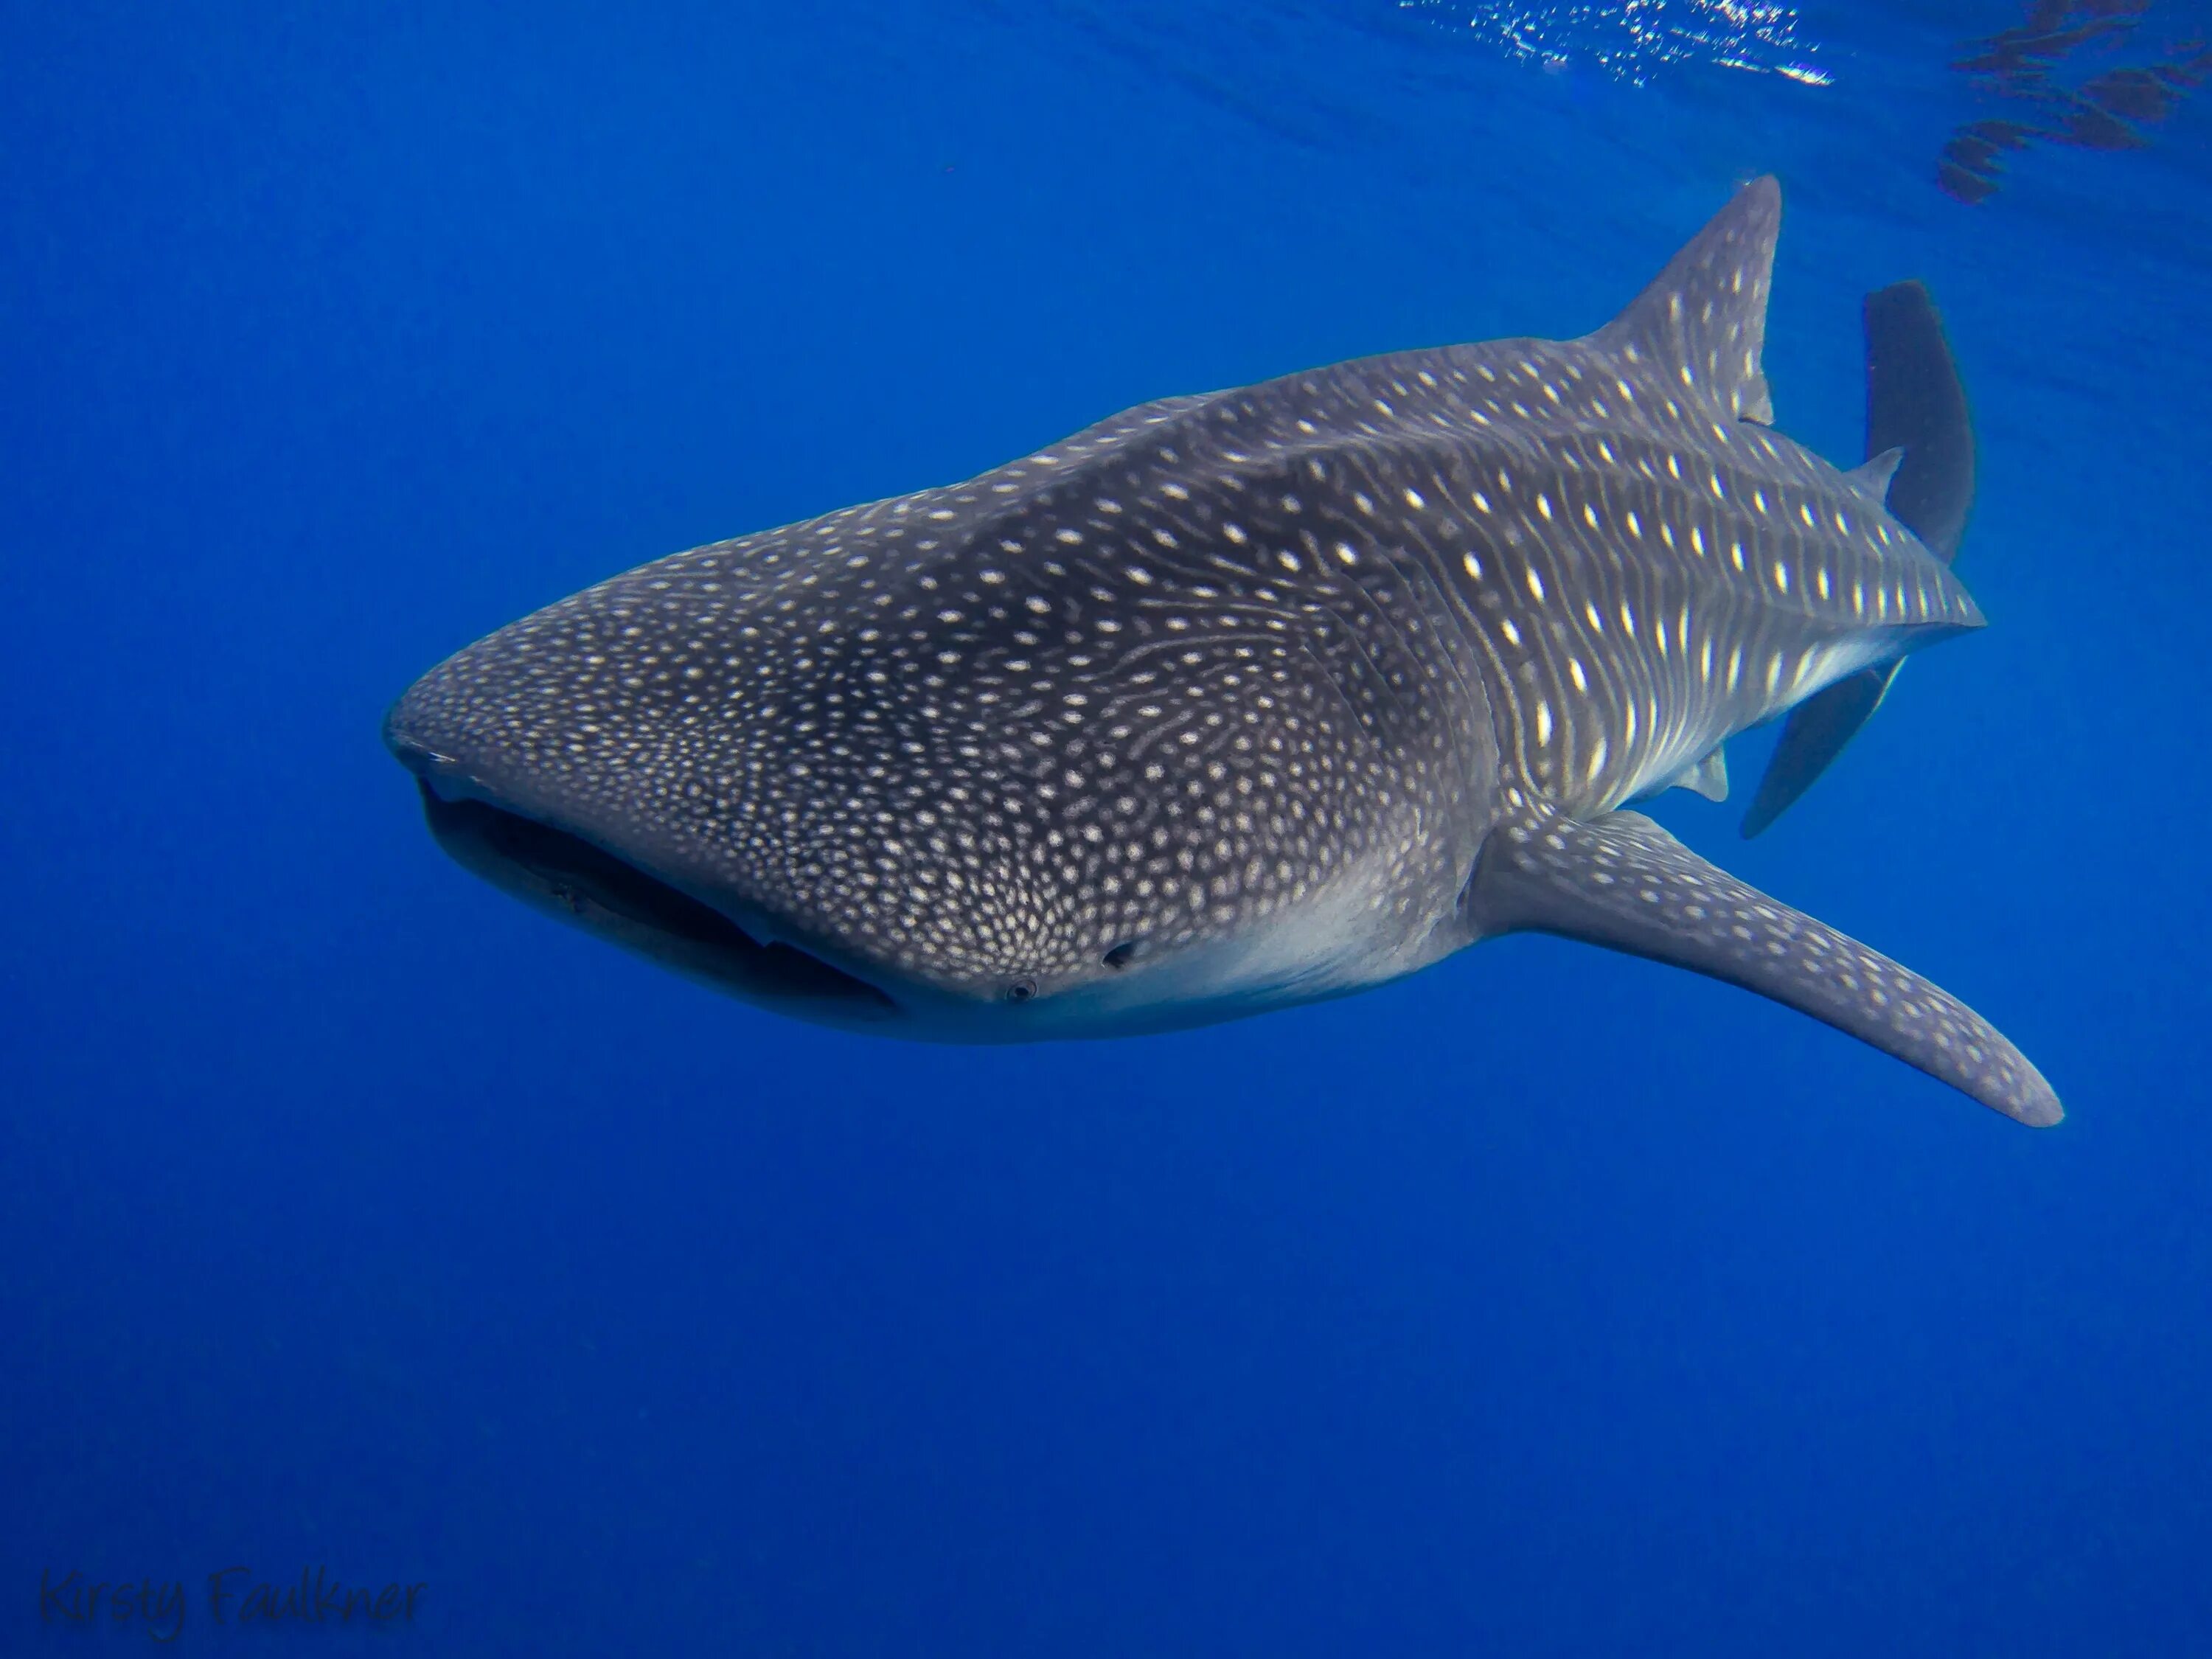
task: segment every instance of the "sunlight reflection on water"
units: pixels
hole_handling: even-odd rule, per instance
[[[1398,0],[1401,10],[1430,15],[1447,27],[1467,29],[1512,57],[1559,70],[1586,64],[1638,85],[1656,71],[1677,64],[1706,64],[1754,73],[1775,73],[1815,87],[1831,84],[1832,75],[1814,62],[1819,48],[1802,34],[1796,8],[1759,0],[1579,0],[1546,5],[1512,0]]]

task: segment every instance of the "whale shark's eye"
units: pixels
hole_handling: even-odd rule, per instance
[[[1007,986],[1005,992],[1006,1000],[1013,1003],[1024,1003],[1032,999],[1036,994],[1037,987],[1034,980],[1025,978],[1015,981]]]
[[[1118,944],[1107,951],[1102,959],[1103,965],[1115,969],[1121,969],[1131,964],[1137,956],[1141,941],[1133,939]]]

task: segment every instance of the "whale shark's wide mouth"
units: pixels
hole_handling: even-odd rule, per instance
[[[476,798],[446,799],[424,778],[420,787],[428,825],[441,847],[462,866],[509,891],[725,991],[785,1010],[832,1021],[878,1021],[896,1016],[898,1006],[882,990],[798,947],[781,941],[762,944],[720,912],[586,839]]]

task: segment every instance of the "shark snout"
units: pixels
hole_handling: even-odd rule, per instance
[[[511,694],[488,696],[465,653],[420,679],[386,714],[382,733],[388,750],[417,781],[426,823],[439,847],[465,869],[544,912],[738,998],[822,1023],[880,1030],[899,1028],[908,1010],[885,985],[896,983],[752,899],[742,869],[702,856],[696,838],[647,810],[615,764],[565,748],[550,757],[512,716],[523,707]],[[502,710],[508,724],[480,717],[485,709]]]
[[[455,659],[417,679],[386,712],[380,732],[386,748],[403,766],[428,785],[453,787],[466,780],[471,756],[483,758],[488,745],[471,734],[469,722],[456,708],[452,683]]]
[[[401,765],[427,784],[459,776],[463,769],[459,757],[440,750],[434,742],[418,735],[398,718],[397,708],[386,718],[383,731],[384,743]]]

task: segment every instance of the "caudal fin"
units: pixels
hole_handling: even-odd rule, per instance
[[[1948,565],[1956,556],[1975,491],[1975,446],[1965,393],[1935,306],[1923,283],[1908,281],[1869,294],[1863,306],[1868,379],[1867,452],[1869,459],[1902,451],[1887,490],[1887,508]],[[1759,835],[1812,786],[1879,706],[1901,665],[1893,660],[1862,670],[1818,692],[1791,712],[1741,828],[1746,839]]]
[[[1868,367],[1867,453],[1870,458],[1893,447],[1904,452],[1888,492],[1888,509],[1948,565],[1956,556],[1972,502],[1976,476],[1976,448],[1966,395],[1938,314],[1924,283],[1908,280],[1867,295],[1863,307]]]

